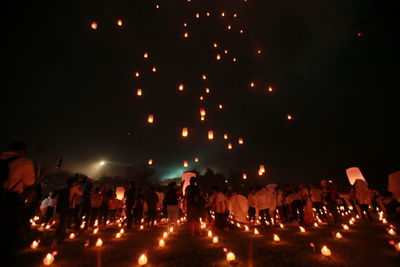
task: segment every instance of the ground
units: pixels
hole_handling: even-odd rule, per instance
[[[66,241],[57,248],[58,253],[52,266],[138,266],[138,257],[145,252],[149,260],[147,266],[229,266],[226,260],[224,248],[235,253],[237,259],[233,266],[386,266],[399,266],[400,254],[389,241],[400,241],[399,233],[393,237],[386,232],[387,226],[379,222],[364,222],[360,221],[353,226],[348,231],[340,230],[343,236],[341,240],[334,238],[332,233],[338,229],[329,225],[307,228],[305,233],[301,233],[297,227],[273,228],[257,228],[261,234],[256,237],[252,231],[245,232],[243,228],[215,233],[219,238],[219,243],[214,245],[204,230],[202,236],[192,238],[186,224],[181,225],[176,232],[165,239],[166,245],[162,248],[158,247],[158,242],[163,232],[167,230],[166,226],[161,225],[156,228],[142,230],[135,228],[124,233],[121,239],[116,239],[115,234],[120,229],[115,226],[102,230],[96,235],[85,233],[78,235],[76,239]],[[42,266],[42,260],[46,253],[50,252],[49,241],[53,231],[39,232],[34,231],[32,238],[41,238],[40,246],[35,250],[29,248],[19,251],[17,266]],[[333,252],[331,257],[322,256],[320,250],[324,244]],[[93,247],[99,236],[105,242],[102,248]],[[273,243],[273,232],[279,235],[281,242]],[[315,255],[310,244],[315,244]],[[83,247],[88,239],[89,247]]]

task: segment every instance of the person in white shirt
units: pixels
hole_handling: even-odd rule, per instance
[[[261,186],[257,186],[255,196],[254,195],[256,209],[256,213],[258,217],[261,217],[261,223],[265,225],[266,224],[265,220],[267,220],[271,225],[272,223],[269,211],[270,205],[270,194],[266,188],[262,188]]]
[[[213,204],[215,212],[215,224],[218,229],[226,229],[227,225],[227,220],[226,216],[227,208],[227,200],[225,195],[221,191],[218,187],[214,187],[213,190],[213,199],[214,203]]]
[[[316,211],[320,219],[326,221],[326,216],[323,209],[323,190],[320,188],[312,184],[310,186],[310,197],[312,202],[313,208],[315,208]]]

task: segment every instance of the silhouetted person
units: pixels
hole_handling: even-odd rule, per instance
[[[135,206],[136,195],[135,182],[133,181],[131,181],[129,190],[125,193],[126,201],[126,209],[127,223],[127,227],[129,230],[132,226],[132,223],[134,214],[134,210],[133,210]]]

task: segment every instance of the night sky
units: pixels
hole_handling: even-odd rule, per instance
[[[394,1],[341,0],[337,1],[201,0],[172,0],[112,1],[42,1],[25,4],[6,1],[2,9],[2,51],[3,71],[1,105],[1,148],[16,140],[26,141],[31,150],[30,156],[35,159],[35,148],[39,146],[43,152],[38,160],[47,163],[60,154],[64,154],[64,169],[90,173],[93,166],[101,160],[130,164],[146,163],[150,158],[154,160],[153,166],[161,179],[180,175],[184,159],[190,162],[189,168],[203,171],[207,166],[223,174],[233,170],[247,173],[250,179],[257,179],[260,183],[314,181],[325,178],[346,182],[345,168],[359,166],[371,185],[387,184],[387,174],[400,169],[399,142],[399,101],[395,96],[398,86],[399,45],[395,20],[399,5]],[[265,164],[267,175],[257,177],[259,164]],[[205,122],[200,121],[199,107],[204,107],[207,113]],[[183,140],[181,134],[182,127],[189,127],[189,136]],[[233,149],[229,151],[223,133],[228,133]],[[207,140],[207,130],[214,130],[215,140]],[[147,124],[148,114],[155,114],[154,124]],[[237,144],[238,137],[244,137],[244,145]],[[138,88],[143,90],[143,96],[135,95]],[[90,27],[95,20],[98,26],[96,30]],[[210,95],[203,92],[207,86],[211,89]],[[124,173],[116,167],[112,174]],[[184,91],[178,91],[179,84],[184,84]],[[124,22],[122,26],[117,25],[118,18]],[[201,159],[198,164],[193,161],[196,156]],[[141,73],[139,79],[134,75],[137,70]],[[184,38],[184,32],[189,32],[189,38]],[[221,60],[216,60],[216,54],[221,54]],[[202,81],[202,74],[207,74],[207,79]],[[151,72],[154,65],[158,72]],[[249,87],[252,80],[256,87]],[[202,94],[205,101],[198,100]],[[271,85],[273,92],[266,90]]]

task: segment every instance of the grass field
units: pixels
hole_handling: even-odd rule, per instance
[[[158,242],[163,232],[167,230],[166,225],[151,229],[140,230],[136,228],[125,232],[120,239],[114,238],[119,229],[111,227],[100,231],[97,235],[87,233],[79,235],[73,240],[68,240],[57,248],[58,253],[52,266],[138,266],[138,257],[145,252],[149,260],[147,266],[264,266],[384,266],[400,266],[400,253],[388,242],[392,240],[400,242],[399,232],[396,236],[389,236],[386,230],[387,226],[377,222],[357,222],[357,223],[347,231],[340,230],[343,236],[340,240],[333,237],[332,231],[337,230],[332,226],[320,226],[316,228],[306,228],[306,233],[301,233],[297,227],[273,228],[257,228],[261,234],[256,237],[252,231],[246,232],[242,229],[234,229],[230,231],[213,233],[219,237],[219,243],[214,245],[204,230],[202,236],[191,238],[186,224],[181,225],[177,231],[165,239],[166,245],[162,248],[158,247]],[[50,251],[49,244],[53,232],[33,232],[33,238],[42,240],[39,247],[35,250],[28,248],[20,251],[18,257],[18,266],[42,266],[42,259]],[[224,247],[236,254],[236,260],[234,264],[228,264],[225,257]],[[322,256],[320,250],[324,244],[333,252],[331,257]],[[104,245],[99,248],[94,247],[96,240],[99,236],[104,241]],[[281,240],[278,244],[273,241],[273,233],[278,234]],[[315,255],[310,243],[315,245]],[[88,239],[89,247],[83,247]]]

